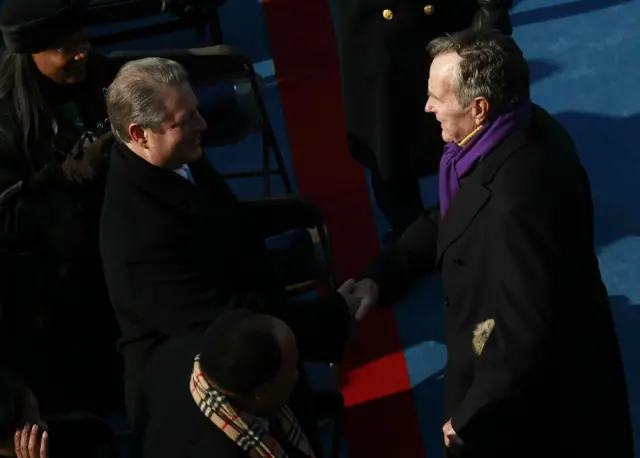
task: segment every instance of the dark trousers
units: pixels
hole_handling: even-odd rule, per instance
[[[376,169],[371,170],[371,185],[376,205],[384,215],[390,225],[393,237],[397,238],[419,217],[423,209],[423,206],[418,178],[412,176],[402,177],[387,181],[383,181]]]

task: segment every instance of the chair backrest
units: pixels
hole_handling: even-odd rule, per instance
[[[195,28],[201,36],[205,36],[205,29],[209,29],[212,44],[221,44],[221,33],[218,7],[224,0],[88,0],[88,26],[102,26],[120,23],[129,23],[136,20],[154,17],[166,13],[163,21],[157,22],[149,25],[129,27],[124,30],[114,31],[106,34],[102,33],[92,37],[92,41],[95,46],[106,46],[133,41],[151,36],[169,33],[190,28]]]
[[[220,45],[200,48],[183,49],[118,51],[108,54],[108,58],[119,68],[128,61],[149,57],[160,57],[174,60],[182,64],[189,74],[191,84],[198,98],[200,112],[207,122],[208,126],[207,132],[202,136],[202,146],[211,147],[229,145],[240,141],[250,134],[261,130],[262,122],[265,115],[258,100],[256,92],[260,92],[261,80],[255,73],[251,59],[230,46]]]
[[[89,26],[104,25],[128,21],[153,16],[161,13],[162,7],[162,0],[90,0],[87,2]]]

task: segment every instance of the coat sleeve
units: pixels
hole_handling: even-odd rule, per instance
[[[296,335],[300,352],[305,360],[323,362],[337,362],[341,359],[350,329],[350,319],[347,306],[342,296],[336,293],[310,300],[288,300],[282,294],[253,292],[244,287],[241,278],[235,279],[233,284],[220,282],[214,273],[201,269],[194,269],[191,262],[159,247],[155,250],[147,250],[154,255],[144,254],[128,264],[125,272],[117,267],[121,262],[112,262],[109,243],[100,243],[107,281],[114,301],[120,313],[150,329],[168,336],[179,335],[195,327],[207,327],[225,310],[231,307],[248,307],[258,312],[272,314],[287,322]]]
[[[563,305],[558,297],[556,284],[568,278],[563,269],[569,264],[563,261],[562,237],[558,236],[561,223],[552,219],[545,211],[529,208],[507,211],[498,217],[493,232],[491,249],[494,262],[490,267],[491,283],[485,286],[491,295],[491,303],[481,312],[488,321],[493,320],[489,333],[480,349],[476,346],[476,361],[472,384],[463,401],[453,413],[452,426],[464,443],[469,446],[478,443],[488,445],[501,443],[507,438],[515,437],[516,419],[527,411],[526,403],[531,401],[530,397],[539,375],[545,375],[545,362],[549,361],[551,334]]]
[[[383,250],[382,254],[368,265],[363,274],[362,278],[370,278],[378,285],[381,305],[389,305],[404,296],[418,279],[434,271],[436,267],[437,243],[438,226],[440,217],[440,209],[435,207],[426,210],[403,234],[397,243]]]
[[[479,8],[474,18],[472,26],[474,28],[495,28],[506,34],[511,35],[512,33],[512,27],[509,15],[509,10],[513,4],[513,0],[478,0]]]
[[[305,228],[315,228],[322,220],[319,209],[309,200],[296,196],[286,196],[284,197],[273,197],[242,201],[241,203],[256,225],[257,229],[263,238],[269,237],[286,232],[292,229]]]
[[[20,241],[35,236],[34,222],[31,217],[31,209],[33,200],[37,198],[39,191],[51,185],[59,186],[65,183],[61,169],[55,164],[47,165],[40,170],[29,176],[24,176],[15,158],[16,151],[15,143],[6,133],[0,130],[0,225],[1,243],[3,247],[19,247]]]

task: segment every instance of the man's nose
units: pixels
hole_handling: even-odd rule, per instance
[[[425,112],[429,113],[430,112],[434,112],[434,109],[433,104],[430,103],[430,99],[428,99],[426,103],[424,108]]]

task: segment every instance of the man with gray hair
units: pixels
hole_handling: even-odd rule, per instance
[[[403,235],[399,243],[373,262],[353,290],[364,299],[356,318],[362,319],[375,303],[389,304],[398,299],[418,277],[437,269],[442,277],[444,292],[444,324],[448,358],[445,375],[445,416],[443,436],[448,455],[476,458],[573,456],[634,457],[623,364],[607,297],[594,250],[592,205],[589,182],[570,136],[545,110],[529,101],[529,70],[522,52],[511,38],[495,32],[465,32],[434,40],[428,47],[433,58],[428,85],[429,98],[425,108],[439,120],[446,146],[439,173],[440,207],[427,210]]]
[[[194,92],[186,89],[189,85],[188,75],[182,65],[176,62],[159,58],[148,58],[130,62],[124,66],[108,90],[107,99],[110,120],[114,134],[120,142],[126,144],[133,153],[158,168],[174,170],[186,170],[185,165],[201,159],[200,135],[208,126],[197,110],[198,103]],[[175,117],[165,129],[161,128],[171,114]]]
[[[201,334],[232,303],[282,318],[294,330],[303,358],[318,361],[339,361],[350,333],[351,318],[360,303],[358,298],[347,293],[354,281],[348,282],[335,293],[302,303],[288,300],[283,285],[274,278],[265,244],[266,229],[252,207],[240,202],[203,153],[199,137],[208,126],[198,111],[198,103],[182,64],[161,58],[148,58],[126,63],[108,89],[107,107],[112,128],[118,141],[112,152],[102,216],[100,242],[106,281],[122,330],[120,346],[125,358],[126,403],[132,423],[143,422],[150,409],[144,402],[144,381],[154,377],[144,368],[172,339]],[[291,406],[312,442],[314,434],[313,406],[308,403],[308,387],[301,367],[302,375],[291,401]]]

